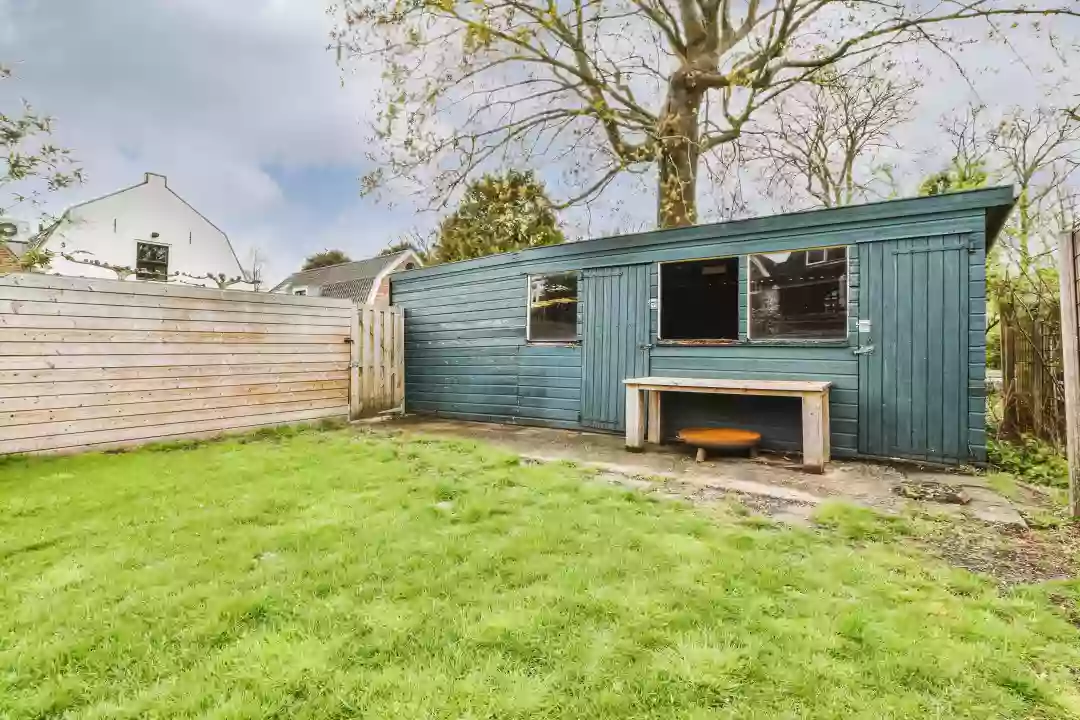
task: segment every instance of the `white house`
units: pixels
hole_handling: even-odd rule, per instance
[[[48,273],[70,276],[117,278],[117,272],[90,264],[94,262],[133,269],[135,273],[126,279],[161,280],[215,286],[206,274],[236,278],[244,276],[240,263],[225,233],[169,188],[165,176],[147,172],[142,183],[74,206],[65,211],[57,222],[38,236],[31,246],[56,253]],[[69,255],[79,261],[64,259],[61,254]]]

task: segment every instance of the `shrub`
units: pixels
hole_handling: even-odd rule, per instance
[[[1068,487],[1068,466],[1067,459],[1059,449],[1031,435],[1023,435],[1018,443],[990,438],[988,445],[989,461],[996,467],[1030,483],[1055,487]]]

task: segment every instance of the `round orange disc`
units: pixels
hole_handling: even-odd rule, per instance
[[[748,430],[733,428],[687,428],[678,432],[677,439],[696,447],[720,449],[734,449],[749,448],[757,445],[761,439],[760,433]]]

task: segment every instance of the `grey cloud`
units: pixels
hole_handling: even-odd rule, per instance
[[[312,227],[312,214],[282,191],[265,167],[355,167],[358,175],[366,164],[363,121],[371,106],[371,85],[355,77],[342,89],[334,58],[325,48],[331,22],[318,0],[273,1],[243,0],[179,0],[167,3],[100,0],[0,3],[0,59],[16,68],[17,79],[11,88],[58,119],[58,138],[77,152],[90,177],[90,184],[56,199],[65,204],[139,181],[144,170],[164,172],[177,190],[227,231],[241,250],[256,242],[267,249],[274,274],[287,272],[298,259],[324,241],[323,227]],[[386,239],[363,236],[346,239],[357,244],[348,251],[358,254],[382,247]],[[356,206],[340,209],[350,218],[384,211],[357,196]],[[330,227],[337,217],[314,218]]]

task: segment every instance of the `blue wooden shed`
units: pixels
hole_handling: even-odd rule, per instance
[[[392,303],[405,309],[407,411],[459,419],[623,432],[625,419],[623,379],[644,376],[734,379],[829,380],[830,437],[833,455],[912,459],[950,463],[985,461],[985,256],[1014,203],[1012,187],[930,196],[582,241],[401,272],[392,276]],[[763,446],[788,452],[800,448],[800,415],[797,398],[676,394],[666,397],[662,433],[668,439],[685,426],[736,426],[761,431]]]

